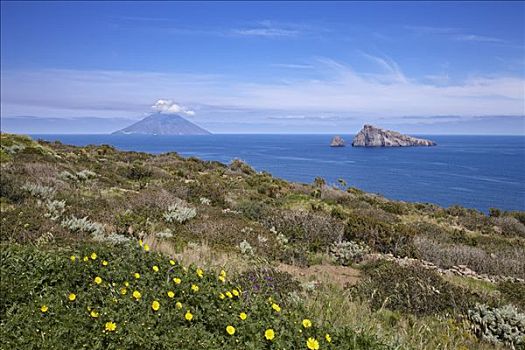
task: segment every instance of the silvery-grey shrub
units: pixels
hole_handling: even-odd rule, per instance
[[[22,186],[22,189],[28,192],[33,196],[44,200],[48,200],[52,199],[55,195],[56,191],[53,187],[50,187],[38,184],[28,182]]]
[[[239,244],[239,248],[242,254],[249,255],[253,255],[254,253],[252,246],[245,240],[244,240]]]
[[[468,311],[468,317],[473,327],[475,333],[482,339],[495,344],[502,343],[514,349],[522,348],[525,344],[525,314],[521,313],[512,305],[508,305],[498,308],[489,306],[482,304],[477,304],[474,308]]]
[[[335,261],[340,264],[346,266],[350,265],[352,263],[356,263],[361,261],[365,254],[369,253],[370,251],[369,247],[364,244],[351,241],[342,241],[333,243],[330,247],[330,254]]]
[[[105,228],[103,224],[91,221],[86,217],[80,219],[74,216],[64,219],[61,223],[63,227],[68,229],[73,232],[84,232],[89,233],[96,239],[100,239],[100,236],[104,236]]]
[[[181,224],[195,217],[197,213],[195,208],[187,206],[185,202],[180,199],[178,199],[175,203],[169,206],[167,211],[165,212],[163,216],[166,221],[170,223],[177,222]]]
[[[58,220],[63,214],[65,211],[65,204],[66,204],[65,200],[60,201],[58,200],[54,200],[50,201],[46,201],[45,204],[47,211],[44,215],[44,216],[49,218],[54,221]]]

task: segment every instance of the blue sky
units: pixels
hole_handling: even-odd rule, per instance
[[[2,72],[1,111],[3,121],[18,116],[33,116],[41,118],[78,118],[95,117],[124,123],[144,117],[158,99],[170,100],[172,107],[163,112],[175,111],[214,132],[354,132],[366,121],[408,132],[429,133],[525,133],[525,3],[521,2],[346,2],[255,2],[186,2],[1,2],[1,58]],[[96,132],[99,118],[90,130]]]

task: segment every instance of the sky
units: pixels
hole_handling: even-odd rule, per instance
[[[1,1],[1,105],[2,131],[42,129],[49,133],[74,132],[110,132],[112,128],[123,127],[155,111],[178,114],[215,133],[355,133],[365,123],[421,134],[525,134],[525,2],[163,2],[23,2]]]

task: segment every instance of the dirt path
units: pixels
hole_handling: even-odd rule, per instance
[[[360,277],[360,271],[350,267],[327,265],[316,265],[305,268],[284,264],[279,264],[277,269],[284,272],[288,272],[302,282],[317,281],[321,283],[334,284],[343,287],[346,285],[355,285],[358,281]]]

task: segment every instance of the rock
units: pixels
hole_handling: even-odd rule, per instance
[[[435,142],[429,140],[417,138],[401,134],[397,132],[378,128],[371,125],[366,124],[360,132],[353,138],[352,146],[357,147],[397,147],[420,146],[436,146]]]
[[[330,144],[330,147],[343,147],[345,146],[345,142],[343,138],[339,136],[334,136]]]

